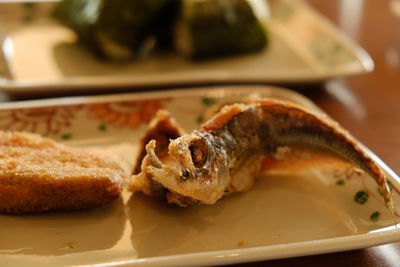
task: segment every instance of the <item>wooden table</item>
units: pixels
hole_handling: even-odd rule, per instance
[[[390,7],[391,1],[361,0],[324,1],[314,0],[307,1],[320,12],[328,17],[341,29],[368,51],[375,63],[375,69],[373,73],[360,76],[330,81],[313,90],[305,90],[301,91],[346,128],[357,138],[374,152],[397,173],[400,174],[400,15],[396,16]],[[400,242],[392,244],[353,251],[321,255],[243,264],[236,266],[398,266],[400,262]],[[0,101],[10,100],[7,95],[1,94]]]
[[[308,0],[308,2],[320,12],[328,17],[340,28],[369,52],[375,63],[375,69],[373,73],[365,75],[331,81],[312,91],[304,90],[304,94],[309,97],[357,138],[374,152],[398,174],[400,173],[400,13],[397,17],[390,7],[391,1],[357,0],[329,1]],[[400,266],[400,243],[391,244],[354,251],[263,262],[243,264],[236,266],[393,266]]]

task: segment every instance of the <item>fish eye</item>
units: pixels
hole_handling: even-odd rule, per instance
[[[182,175],[183,180],[184,179],[188,179],[190,175],[189,171],[187,170],[185,170]]]
[[[206,163],[207,155],[206,148],[206,144],[204,140],[202,139],[195,139],[197,140],[193,140],[190,144],[189,149],[191,153],[192,160],[196,168],[198,168],[202,167]]]

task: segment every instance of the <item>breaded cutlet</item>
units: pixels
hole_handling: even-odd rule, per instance
[[[117,163],[79,148],[72,148],[36,134],[21,132],[8,132],[0,131],[0,212],[16,214],[33,213],[57,210],[76,210],[103,206],[119,198],[123,187],[125,172]]]

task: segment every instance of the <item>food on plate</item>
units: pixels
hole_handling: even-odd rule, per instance
[[[141,173],[131,176],[131,191],[143,191],[146,195],[159,196],[162,191],[164,196],[170,203],[175,203],[181,206],[187,206],[193,204],[213,204],[224,195],[248,190],[254,184],[257,174],[263,166],[266,156],[279,153],[280,148],[308,149],[319,152],[323,151],[341,158],[371,175],[382,190],[385,202],[388,208],[393,211],[393,205],[386,179],[382,171],[374,162],[360,147],[350,134],[345,131],[336,123],[332,121],[325,116],[317,114],[291,103],[267,99],[241,102],[224,106],[203,124],[200,129],[170,141],[168,148],[168,154],[163,153],[164,157],[159,157],[156,150],[157,142],[152,139],[146,146],[146,155],[143,159],[141,166]]]
[[[194,59],[200,59],[259,51],[263,49],[267,43],[266,23],[269,13],[267,1],[263,0],[223,0],[219,1],[211,0],[63,0],[56,7],[53,13],[55,18],[68,27],[75,31],[80,41],[102,58],[116,60],[136,59],[146,57],[156,46],[176,51],[187,58]]]
[[[158,18],[160,12],[164,11],[176,0],[72,0],[62,0],[56,7],[53,13],[55,17],[62,23],[75,31],[80,41],[99,55],[104,58],[119,60],[123,60],[143,57],[153,48],[155,43],[154,39],[156,32],[165,31],[166,23],[159,23]]]
[[[8,132],[0,131],[0,212],[15,214],[33,213],[57,210],[76,210],[104,206],[119,198],[123,185],[125,173],[117,163],[82,149],[69,147],[37,134],[22,132]]]
[[[232,0],[218,1],[210,0],[206,1],[192,0],[187,0],[182,2],[181,14],[176,25],[175,36],[175,45],[178,51],[187,57],[197,59],[201,59],[213,57],[218,57],[231,54],[237,54],[258,51],[263,49],[267,43],[266,23],[269,13],[267,1],[263,0]]]

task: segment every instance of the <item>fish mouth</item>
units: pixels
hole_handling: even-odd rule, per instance
[[[170,173],[174,173],[175,178],[181,181],[187,181],[199,179],[200,176],[207,175],[205,172],[213,161],[214,161],[215,157],[209,141],[202,137],[200,137],[197,132],[189,136],[183,136],[171,141],[168,147],[168,157],[160,160],[154,151],[154,145],[149,145],[148,154],[155,160],[151,160],[156,164],[151,164],[155,167],[161,168],[168,171]],[[208,175],[211,175],[209,172]]]
[[[201,176],[205,175],[204,170],[206,170],[214,159],[214,154],[209,150],[210,146],[205,139],[195,134],[190,136],[183,136],[174,140],[171,140],[168,149],[168,156],[160,159],[155,152],[155,147],[156,145],[155,141],[151,141],[146,147],[147,154],[149,155],[149,165],[151,172],[155,169],[160,169],[182,182],[197,179]]]

